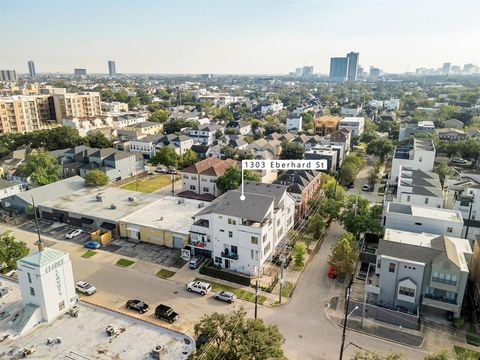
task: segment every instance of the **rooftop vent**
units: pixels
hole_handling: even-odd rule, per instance
[[[136,200],[135,199],[134,197],[128,197],[128,201],[132,202]]]
[[[111,204],[110,207],[110,209],[114,210],[118,208],[117,207],[115,204]]]
[[[185,203],[185,199],[179,199],[178,202],[178,204],[182,204]]]
[[[198,208],[202,208],[206,205],[202,202],[198,204]]]
[[[103,200],[102,196],[99,194],[97,195],[96,196],[96,201],[98,202],[102,202]]]

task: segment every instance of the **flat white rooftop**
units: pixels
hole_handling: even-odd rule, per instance
[[[53,200],[41,203],[40,207],[56,209],[92,217],[105,219],[113,221],[117,221],[126,216],[160,199],[160,196],[146,193],[132,191],[111,187],[99,188],[85,188],[60,197]],[[97,201],[97,196],[100,196],[102,201]],[[113,204],[115,208],[111,208]]]
[[[167,196],[156,201],[121,219],[120,221],[133,224],[168,230],[172,232],[183,234],[188,234],[190,227],[193,223],[193,216],[209,204],[202,201],[182,198],[171,196]]]
[[[28,357],[34,359],[64,360],[69,359],[79,360],[92,359],[110,360],[115,359],[130,360],[149,359],[149,353],[157,346],[162,346],[161,358],[171,360],[185,360],[194,348],[194,343],[186,344],[183,335],[119,314],[84,304],[80,303],[80,312],[77,318],[66,315],[49,324],[41,324],[28,333],[20,337],[13,339],[9,337],[0,342],[0,355],[2,359],[14,359],[22,348],[29,348],[36,345],[36,352]],[[9,323],[21,308],[21,300],[18,284],[8,280],[0,279],[3,285],[9,288],[10,293],[2,299],[1,311],[7,311],[10,316],[0,321],[0,340],[8,333]],[[116,337],[108,337],[104,329],[110,325],[117,329],[125,329]],[[62,337],[62,343],[46,345],[47,338],[54,338]]]

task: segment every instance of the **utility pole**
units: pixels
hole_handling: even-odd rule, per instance
[[[467,239],[469,228],[470,223],[471,219],[472,210],[474,197],[472,195],[472,198],[470,200],[470,206],[468,219],[467,224],[465,235],[465,239]]]
[[[255,281],[255,303],[254,314],[254,318],[257,319],[258,298],[258,269],[255,265],[254,267]]]
[[[350,292],[352,279],[349,283],[345,291],[345,310],[343,328],[342,335],[342,339],[340,353],[339,359],[342,360],[343,358],[344,347],[345,343],[346,333],[346,329],[348,318],[348,312],[350,297]]]
[[[369,276],[370,268],[372,264],[369,264],[367,271],[367,275],[365,280],[364,291],[364,300],[362,308],[361,324],[361,328],[363,328],[363,324],[364,318],[366,314],[366,310],[367,294],[366,287],[368,280]]]
[[[284,280],[283,276],[284,270],[285,258],[283,254],[283,252],[280,256],[281,269],[280,284],[279,299],[279,303],[283,302],[282,301],[282,293]]]

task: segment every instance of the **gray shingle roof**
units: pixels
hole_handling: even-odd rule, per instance
[[[259,222],[263,222],[268,214],[268,211],[275,199],[271,196],[261,195],[245,192],[245,201],[240,201],[241,192],[237,190],[232,190],[227,192],[215,200],[207,207],[196,214],[195,217],[212,213],[242,218],[243,219]]]

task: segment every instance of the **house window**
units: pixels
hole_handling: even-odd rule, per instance
[[[428,204],[429,200],[428,196],[427,198],[426,196],[425,201],[425,202],[423,203]]]
[[[254,236],[252,236],[251,239],[251,244],[253,244],[257,245],[258,243],[258,237]]]
[[[31,296],[35,296],[35,291],[33,287],[30,287],[30,294]]]
[[[228,234],[231,239],[233,236],[233,232],[231,231],[229,231]]]
[[[447,233],[452,233],[453,232],[453,228],[451,227],[447,227]]]
[[[215,263],[220,264],[222,264],[222,258],[220,257],[215,257]]]
[[[277,237],[280,238],[282,236],[283,232],[283,227],[282,227],[278,230],[277,235]]]
[[[63,310],[65,307],[65,303],[66,302],[62,301],[58,304],[59,311]]]
[[[410,202],[411,198],[410,194],[409,196],[408,194],[406,201],[409,202]]]
[[[415,225],[422,226],[422,223],[416,222],[415,221]]]
[[[231,252],[235,254],[238,254],[238,247],[233,245],[231,245]]]
[[[188,176],[187,175],[183,175],[183,179],[188,179]]]
[[[389,266],[389,272],[393,272],[391,273],[395,272],[395,263],[390,263]]]
[[[236,220],[231,218],[228,219],[228,224],[235,225],[236,225]]]
[[[255,252],[252,248],[251,253],[251,260],[254,260]]]
[[[416,296],[415,295],[415,290],[410,288],[402,287],[400,287],[399,290],[399,294],[402,295],[412,297]]]
[[[266,234],[264,235],[263,236],[262,241],[265,242],[266,242],[267,236],[267,234]]]
[[[271,247],[271,243],[269,241],[266,246],[264,248],[264,256],[267,254]]]
[[[30,283],[32,283],[31,276],[31,274],[29,273],[27,273],[28,281]]]
[[[208,193],[209,192],[209,188],[207,187],[203,187],[203,191]]]
[[[195,190],[195,185],[190,185],[190,190]]]

